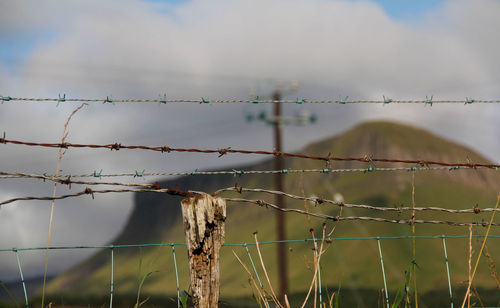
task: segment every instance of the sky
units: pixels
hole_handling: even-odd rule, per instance
[[[500,26],[500,2],[492,0],[406,1],[340,1],[335,0],[147,1],[134,0],[112,1],[14,1],[0,0],[0,95],[18,97],[69,97],[157,98],[166,94],[168,98],[230,98],[247,99],[254,93],[266,98],[277,85],[299,81],[299,88],[287,98],[332,99],[348,96],[352,99],[423,99],[431,95],[436,99],[500,99],[500,41],[493,39]],[[223,105],[91,104],[78,112],[70,122],[68,141],[76,143],[109,143],[167,145],[178,147],[272,149],[271,129],[261,123],[246,123],[245,114],[269,110],[272,106],[250,105]],[[390,105],[383,106],[294,105],[285,107],[284,114],[292,115],[305,109],[319,116],[317,124],[284,128],[284,150],[297,151],[309,143],[344,131],[363,121],[381,119],[416,125],[475,149],[493,161],[500,162],[499,105],[410,106]],[[121,229],[132,208],[132,195],[102,195],[94,200],[87,198],[56,202],[52,245],[101,244],[109,242]],[[217,168],[255,161],[260,158],[234,155],[226,157],[151,153],[97,151],[70,149],[63,155],[62,168],[65,174],[91,173],[102,169],[104,173],[182,171]],[[64,122],[78,103],[28,103],[6,102],[0,105],[0,129],[10,139],[57,142],[61,139]],[[50,202],[26,201],[3,206],[0,210],[0,240],[2,248],[40,246],[46,245]],[[29,148],[3,144],[0,152],[1,170],[53,174],[56,167],[58,150]],[[53,184],[30,180],[0,180],[0,200],[29,195],[47,196],[52,193]],[[89,255],[79,252],[51,253],[49,270],[53,273],[63,270]],[[43,273],[43,254],[25,254],[22,259],[28,277]],[[10,255],[0,255],[0,280],[17,276],[15,259]],[[68,193],[67,188],[58,187],[58,194]],[[156,181],[151,177],[139,181]]]

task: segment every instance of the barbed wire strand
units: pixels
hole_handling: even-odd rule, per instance
[[[300,104],[306,103],[311,104],[338,104],[342,105],[351,104],[422,104],[431,106],[434,104],[463,104],[467,105],[474,104],[483,104],[500,103],[499,99],[486,100],[467,98],[463,99],[445,100],[434,100],[433,98],[401,100],[383,97],[383,99],[357,100],[340,99],[328,99],[324,100],[300,98],[293,100],[283,100],[261,99],[256,98],[248,99],[206,99],[202,97],[201,99],[167,99],[166,95],[155,99],[146,99],[142,98],[134,99],[113,99],[111,95],[104,98],[68,98],[64,95],[57,98],[49,98],[0,96],[0,101],[25,102],[58,102],[56,103],[73,102],[102,103],[157,103],[161,104],[178,103],[220,104],[237,103],[249,103],[256,104],[263,103],[267,104],[271,103]]]
[[[273,209],[278,211],[287,212],[291,212],[323,219],[335,221],[367,221],[400,224],[407,224],[411,225],[412,223],[419,224],[434,224],[454,226],[479,226],[488,227],[488,222],[458,222],[434,220],[422,220],[400,219],[390,219],[374,217],[358,216],[334,216],[321,213],[315,213],[293,208],[282,208],[268,202],[261,200],[254,200],[238,198],[225,198],[226,201],[232,202],[251,203],[259,206]],[[493,223],[492,226],[500,226],[500,223]]]
[[[7,144],[7,143],[20,145],[53,148],[81,148],[118,150],[123,149],[135,149],[155,151],[164,153],[177,152],[204,153],[202,154],[218,153],[220,158],[229,153],[279,156],[326,161],[356,161],[370,163],[374,162],[395,163],[416,164],[422,166],[428,166],[432,165],[447,166],[456,168],[465,167],[475,168],[480,167],[498,169],[500,164],[486,164],[469,162],[465,163],[453,163],[425,160],[409,160],[381,158],[374,158],[369,156],[361,157],[346,157],[324,156],[314,156],[303,154],[273,151],[251,150],[244,150],[228,148],[212,149],[180,148],[173,148],[166,146],[158,146],[154,147],[141,145],[122,145],[121,143],[107,144],[91,144],[61,143],[49,143],[29,142],[17,140],[9,140],[5,138],[0,138],[0,143]]]
[[[459,168],[442,166],[434,167],[429,166],[427,167],[413,166],[415,167],[386,167],[351,168],[333,169],[328,168],[318,169],[290,169],[290,168],[279,170],[245,170],[239,169],[212,171],[201,171],[163,172],[143,172],[111,174],[105,174],[95,172],[88,174],[67,174],[57,177],[51,174],[41,174],[17,172],[10,172],[0,171],[0,179],[30,178],[52,180],[65,180],[68,178],[95,178],[118,177],[124,177],[143,178],[149,176],[187,176],[210,175],[228,175],[239,176],[257,174],[284,174],[317,173],[325,174],[336,173],[354,173],[359,172],[366,173],[378,171],[442,171],[452,171],[478,169],[487,169],[500,170],[500,169],[481,166],[471,167],[467,166],[463,166]],[[84,184],[93,185],[86,182],[78,183],[75,180],[71,183],[80,184]],[[105,183],[99,182],[94,185]],[[111,183],[106,185],[115,185]]]
[[[30,196],[14,198],[0,202],[0,206],[18,201],[39,200],[56,200],[77,197],[84,195],[91,195],[93,199],[95,194],[114,193],[137,192],[145,192],[166,193],[170,195],[173,195],[185,197],[190,197],[195,195],[204,194],[203,192],[191,191],[183,191],[183,190],[164,188],[166,189],[116,189],[98,190],[94,190],[87,188],[83,191],[72,194],[63,195],[52,197],[44,196],[40,197]]]
[[[46,175],[34,174],[25,173],[17,172],[0,172],[0,175],[7,175],[13,177],[7,177],[12,179],[27,178],[46,180],[62,184],[67,185],[71,188],[71,184],[88,185],[98,185],[121,186],[140,187],[157,188],[161,188],[159,183],[134,183],[112,182],[101,182],[83,181],[73,180],[71,175],[66,177],[67,176],[62,176],[58,177]]]
[[[314,204],[319,205],[326,203],[341,207],[361,209],[389,212],[416,211],[434,211],[450,213],[466,213],[470,214],[472,213],[477,214],[485,212],[491,212],[495,211],[494,208],[484,208],[475,207],[471,209],[450,209],[432,206],[428,207],[382,207],[359,204],[352,204],[336,201],[320,198],[322,197],[305,197],[291,194],[284,192],[257,188],[253,189],[240,187],[229,187],[217,191],[212,195],[217,195],[224,192],[236,192],[240,193],[244,192],[263,193],[274,195],[280,195],[297,200],[314,202]],[[498,208],[497,211],[500,211]]]
[[[492,208],[485,208],[483,209],[476,207],[472,209],[449,209],[438,207],[417,207],[413,208],[407,207],[378,207],[369,205],[357,204],[352,204],[325,199],[318,197],[303,197],[279,191],[275,191],[263,189],[253,189],[238,187],[230,187],[216,191],[213,195],[217,195],[223,192],[231,191],[235,191],[240,193],[244,192],[265,193],[275,195],[280,195],[297,200],[314,202],[316,205],[327,203],[342,207],[389,212],[398,212],[414,210],[417,211],[435,211],[451,213],[472,213],[477,214],[485,212],[492,212],[496,210]],[[41,200],[56,200],[82,196],[83,195],[90,195],[94,198],[94,194],[113,193],[136,192],[145,192],[166,193],[170,195],[174,195],[186,197],[190,197],[194,195],[206,194],[204,192],[189,190],[182,190],[157,187],[156,188],[132,189],[119,189],[93,190],[89,188],[77,193],[51,197],[43,196],[39,197],[33,196],[19,197],[10,199],[0,202],[0,206],[18,201]],[[243,202],[251,202],[256,203],[263,202],[264,205],[268,203],[262,200],[248,200]],[[242,200],[246,199],[224,198],[229,201]],[[311,217],[317,215],[314,213],[310,213]],[[320,218],[327,218],[323,216],[316,216]],[[305,211],[304,213],[309,213]]]
[[[360,204],[353,204],[330,200],[319,197],[304,197],[284,192],[257,188],[245,188],[237,186],[238,187],[230,187],[217,190],[211,195],[215,196],[225,192],[236,192],[240,193],[244,192],[263,193],[274,195],[280,195],[297,200],[313,202],[316,206],[325,203],[335,205],[340,207],[388,212],[419,211],[433,211],[457,214],[477,214],[489,212],[493,212],[494,208],[483,208],[475,207],[471,209],[451,209],[433,206],[425,207],[382,207]],[[195,195],[205,194],[205,192],[190,190],[182,190],[166,188],[162,188],[158,182],[153,184],[141,184],[146,188],[140,189],[119,189],[93,190],[89,188],[73,194],[63,195],[54,197],[41,196],[43,197],[30,196],[14,198],[0,202],[0,206],[18,201],[43,200],[56,200],[82,196],[87,194],[93,196],[94,194],[132,192],[148,192],[165,193],[173,195],[188,197]],[[118,185],[133,186],[136,184],[107,182],[84,182],[76,181],[77,184],[89,184]],[[74,182],[66,182],[62,179],[61,184],[69,184]]]

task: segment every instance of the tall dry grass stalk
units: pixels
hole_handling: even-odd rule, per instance
[[[315,288],[314,303],[314,307],[316,307],[317,282],[317,277],[319,269],[321,256],[326,250],[327,249],[323,250],[324,242],[325,244],[326,228],[326,224],[323,224],[322,234],[322,238],[320,246],[318,251],[316,240],[315,242],[314,240],[314,247],[315,245],[314,254],[314,271],[313,278],[310,285],[308,292],[301,307],[301,308],[305,307],[306,304],[308,300],[313,287]],[[310,230],[313,239],[315,238],[314,231],[313,229]]]
[[[233,254],[234,254],[238,261],[242,266],[247,273],[252,284],[251,285],[253,290],[255,288],[259,296],[258,299],[264,302],[264,305],[267,301],[265,294],[265,291],[263,287],[262,288],[258,286],[253,275],[246,265],[245,265],[239,257],[234,250],[232,250]],[[259,305],[260,307],[260,302]]]
[[[411,222],[412,236],[413,234],[412,243],[412,257],[414,262],[416,262],[416,249],[415,228],[415,209],[414,211],[415,205],[415,176],[416,172],[414,170],[412,173],[412,184],[411,203],[412,211],[411,218],[412,224]],[[413,273],[414,292],[415,306],[417,308],[418,308],[418,299],[416,269]]]
[[[462,303],[461,308],[463,308],[468,297],[469,297],[471,285],[475,275],[479,261],[481,257],[483,249],[484,249],[489,232],[494,219],[495,214],[500,202],[500,194],[498,194],[497,197],[497,201],[491,216],[489,224],[485,235],[477,258],[475,264],[472,274],[469,280],[467,290],[464,299]]]
[[[44,307],[45,294],[46,286],[46,280],[48,265],[48,256],[51,239],[54,212],[55,200],[51,200],[51,207],[49,221],[49,226],[47,243],[47,247],[45,251],[45,258],[44,271],[42,291],[42,300],[41,307]],[[68,127],[69,123],[73,116],[77,112],[82,108],[87,105],[87,103],[83,103],[78,107],[74,110],[72,112],[67,119],[66,123],[65,123],[63,131],[63,135],[61,139],[61,144],[65,144],[64,143],[68,134]],[[57,166],[55,176],[57,179],[61,170],[61,163],[62,157],[64,153],[62,146],[59,150],[58,155]],[[56,196],[57,182],[54,182],[53,194],[53,198]]]
[[[483,253],[487,259],[488,266],[490,270],[490,273],[493,279],[494,279],[497,286],[498,290],[500,290],[500,279],[496,270],[495,264],[494,260],[489,252],[487,245],[486,246],[485,244]]]
[[[279,301],[275,293],[269,278],[269,276],[263,260],[257,236],[257,232],[255,232],[254,235],[256,246],[258,253],[261,265],[265,275],[269,288],[271,292],[271,297],[278,307],[283,308],[284,308],[282,304]]]

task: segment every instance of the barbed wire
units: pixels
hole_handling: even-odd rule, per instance
[[[4,179],[8,179],[29,178],[47,180],[58,183],[67,185],[71,188],[71,184],[90,185],[102,185],[117,186],[146,187],[150,188],[157,189],[161,188],[159,183],[134,183],[112,182],[99,182],[83,181],[73,180],[71,175],[67,176],[63,176],[57,177],[49,175],[32,174],[17,172],[0,172],[0,175],[5,175]]]
[[[293,199],[312,202],[316,205],[320,205],[326,203],[341,207],[350,208],[371,210],[387,212],[419,211],[434,211],[450,213],[467,213],[471,214],[472,213],[477,214],[485,212],[491,212],[495,211],[495,208],[482,208],[476,207],[469,209],[450,209],[432,206],[424,207],[383,207],[359,204],[344,203],[343,201],[335,201],[326,199],[319,197],[306,197],[295,195],[280,191],[255,188],[255,189],[239,187],[231,187],[218,190],[212,194],[217,195],[224,192],[236,192],[241,193],[245,192],[264,193],[274,195],[281,195]]]
[[[241,103],[246,103],[257,104],[261,103],[268,104],[273,103],[296,104],[338,104],[342,105],[351,104],[422,104],[431,106],[434,104],[462,104],[466,105],[475,104],[483,104],[500,103],[499,99],[488,100],[474,99],[467,97],[465,99],[445,100],[436,100],[431,96],[424,99],[419,99],[401,100],[388,98],[384,96],[380,99],[360,100],[349,100],[348,96],[344,98],[323,100],[302,98],[297,98],[294,100],[278,100],[254,98],[250,99],[209,99],[205,98],[195,99],[167,99],[166,94],[155,99],[113,99],[111,95],[104,98],[66,98],[65,94],[56,98],[49,98],[0,96],[0,101],[5,102],[11,101],[14,102],[54,102],[61,103],[65,102],[110,103],[156,103],[160,104],[181,103],[216,104]]]
[[[283,174],[316,173],[324,174],[335,173],[351,173],[359,172],[363,173],[381,171],[444,171],[480,169],[489,169],[498,170],[498,169],[481,166],[472,167],[464,166],[458,168],[442,166],[443,167],[424,167],[417,166],[413,167],[390,167],[386,168],[382,167],[354,168],[330,169],[331,168],[315,169],[292,169],[288,168],[279,170],[247,170],[239,169],[212,171],[202,171],[164,172],[145,172],[145,169],[141,172],[112,174],[102,174],[102,171],[85,174],[65,174],[55,178],[55,175],[26,173],[20,172],[10,172],[0,171],[0,179],[31,178],[58,181],[63,181],[69,178],[95,178],[118,177],[125,177],[142,178],[150,176],[186,176],[209,175],[230,175],[237,176],[257,174]],[[138,186],[142,184],[115,183],[96,182],[92,184],[92,182],[80,182],[71,180],[71,183],[77,184],[97,185],[111,185]],[[143,184],[144,185],[152,185],[150,184]]]
[[[309,212],[304,210],[291,208],[282,208],[263,200],[254,200],[239,198],[223,198],[229,202],[251,203],[263,207],[270,208],[284,212],[290,212],[333,221],[369,221],[402,224],[443,224],[453,226],[488,226],[488,222],[458,222],[434,220],[396,219],[389,219],[376,217],[358,216],[334,216],[321,213]],[[37,197],[31,196],[14,198],[0,202],[0,206],[18,201],[39,200],[57,200],[87,195],[91,195],[94,199],[94,194],[113,193],[136,192],[145,192],[166,193],[170,195],[189,197],[204,194],[203,192],[189,190],[185,191],[176,189],[123,189],[93,190],[87,187],[85,190],[77,193],[51,197]],[[262,192],[277,193],[285,195],[289,197],[291,196],[299,198],[307,199],[305,197],[295,196],[280,192],[254,189],[255,192]],[[363,205],[356,205],[350,204],[351,207],[357,207],[367,209],[375,209],[375,207]],[[316,198],[310,198],[316,202],[324,199]],[[500,223],[493,223],[492,226],[498,226]],[[339,202],[337,205],[341,206]]]
[[[57,196],[53,197],[44,196],[40,197],[30,196],[13,198],[0,202],[0,206],[18,201],[39,200],[57,200],[69,198],[78,197],[84,195],[90,195],[93,199],[95,194],[113,193],[136,192],[145,192],[166,193],[170,195],[180,196],[187,197],[191,197],[195,195],[204,194],[203,192],[179,190],[180,189],[160,188],[156,189],[152,188],[148,189],[147,188],[141,189],[117,189],[97,190],[93,190],[89,188],[85,188],[85,190],[77,193]]]
[[[268,202],[261,200],[254,200],[238,198],[225,198],[226,201],[233,202],[250,203],[258,205],[260,207],[264,207],[283,212],[290,212],[333,221],[367,221],[400,224],[406,224],[410,225],[415,224],[434,224],[454,226],[479,226],[488,227],[489,223],[484,221],[482,222],[458,222],[435,220],[400,219],[389,219],[376,217],[356,216],[334,216],[321,213],[316,213],[294,208],[282,208]],[[500,226],[500,223],[492,223],[491,226]]]
[[[369,156],[361,157],[346,157],[324,156],[314,156],[302,154],[273,151],[251,150],[244,150],[228,148],[212,149],[182,148],[174,148],[166,146],[155,146],[155,147],[140,145],[122,145],[121,143],[107,144],[94,144],[58,143],[47,143],[31,142],[16,140],[9,140],[4,137],[0,139],[0,143],[7,144],[7,143],[19,145],[54,148],[81,148],[117,150],[124,149],[129,149],[133,150],[137,149],[155,151],[164,153],[177,152],[204,153],[203,154],[219,153],[219,158],[229,153],[245,154],[268,155],[326,161],[356,161],[369,163],[374,162],[399,163],[412,164],[423,166],[435,165],[452,167],[456,168],[465,167],[475,168],[480,167],[498,169],[500,164],[485,164],[469,162],[465,163],[453,163],[425,160],[409,160],[381,158],[374,158]]]

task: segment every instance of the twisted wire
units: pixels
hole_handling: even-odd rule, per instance
[[[481,167],[497,169],[500,167],[500,164],[486,164],[469,162],[465,163],[453,163],[425,160],[410,160],[366,157],[346,157],[324,156],[314,156],[296,153],[290,153],[274,151],[250,150],[244,150],[228,148],[214,149],[178,148],[173,148],[166,146],[158,146],[154,147],[139,145],[123,145],[119,143],[109,144],[90,144],[60,143],[48,143],[30,142],[15,140],[9,140],[4,138],[0,138],[0,143],[7,144],[7,143],[20,145],[53,148],[85,148],[98,149],[100,148],[112,150],[129,149],[135,149],[155,151],[164,153],[177,152],[182,152],[201,153],[205,154],[216,153],[221,157],[229,153],[247,154],[268,155],[326,161],[356,161],[369,163],[374,162],[396,163],[415,164],[422,166],[436,165],[441,166],[447,166],[457,168],[463,167],[476,168]]]
[[[435,171],[439,170],[444,171],[467,170],[474,169],[490,169],[499,170],[494,168],[479,166],[473,167],[467,166],[463,166],[459,168],[442,166],[433,167],[429,166],[415,166],[413,167],[392,167],[352,168],[332,169],[328,168],[320,169],[293,169],[271,170],[236,170],[238,169],[214,171],[202,171],[164,172],[152,172],[108,174],[97,173],[83,174],[68,174],[55,177],[55,175],[0,171],[0,179],[23,178],[31,178],[51,180],[64,180],[68,178],[95,178],[118,177],[132,177],[163,176],[186,176],[209,175],[231,175],[238,176],[254,174],[287,174],[310,173],[320,173],[324,174],[335,173],[360,172],[364,173],[378,171]],[[101,182],[94,184],[90,182],[81,182],[80,184],[95,185],[105,183]],[[116,184],[110,183],[104,185],[127,185],[118,183]],[[74,180],[72,183],[76,183]]]
[[[492,212],[496,210],[493,208],[484,208],[484,209],[477,207],[470,209],[450,209],[432,206],[426,207],[382,207],[359,204],[352,204],[336,201],[320,198],[322,197],[306,197],[290,194],[285,192],[263,189],[255,189],[239,187],[229,187],[217,191],[212,195],[217,195],[221,193],[230,191],[240,193],[244,192],[263,193],[274,195],[279,195],[298,200],[314,202],[314,204],[319,205],[326,203],[341,207],[350,208],[371,210],[387,212],[419,211],[434,211],[458,214],[472,213],[477,214],[484,212]]]
[[[19,197],[10,199],[0,202],[0,206],[18,201],[39,200],[57,200],[69,198],[78,197],[84,195],[91,195],[94,199],[94,194],[113,193],[136,192],[145,192],[166,193],[172,195],[187,197],[192,197],[193,195],[202,194],[202,192],[192,191],[186,191],[175,189],[163,188],[165,189],[145,189],[116,189],[98,190],[94,190],[87,188],[82,191],[77,193],[57,196],[53,197],[43,196],[39,197],[33,196]]]
[[[312,213],[300,209],[290,208],[283,208],[268,202],[261,200],[254,200],[238,198],[225,198],[226,201],[233,202],[250,203],[262,207],[270,208],[282,212],[290,212],[333,221],[367,221],[400,224],[406,224],[410,225],[415,224],[431,224],[455,226],[479,226],[488,227],[488,222],[458,222],[434,220],[424,220],[402,219],[390,219],[374,217],[358,216],[334,216],[321,213]],[[491,226],[500,226],[500,223],[492,223]]]
[[[500,103],[500,100],[495,99],[491,100],[469,99],[471,98],[450,100],[418,99],[403,100],[383,98],[385,99],[365,100],[332,99],[323,100],[313,99],[280,100],[264,99],[202,99],[167,99],[166,96],[155,99],[113,99],[109,96],[105,98],[68,98],[64,97],[54,98],[48,98],[0,96],[0,101],[37,102],[61,102],[114,103],[157,103],[161,104],[176,103],[222,104],[233,103],[250,103],[254,104],[265,103],[267,104],[272,103],[297,104],[307,103],[312,104],[339,104],[343,105],[348,104],[420,104],[428,105],[437,104],[485,104]]]

